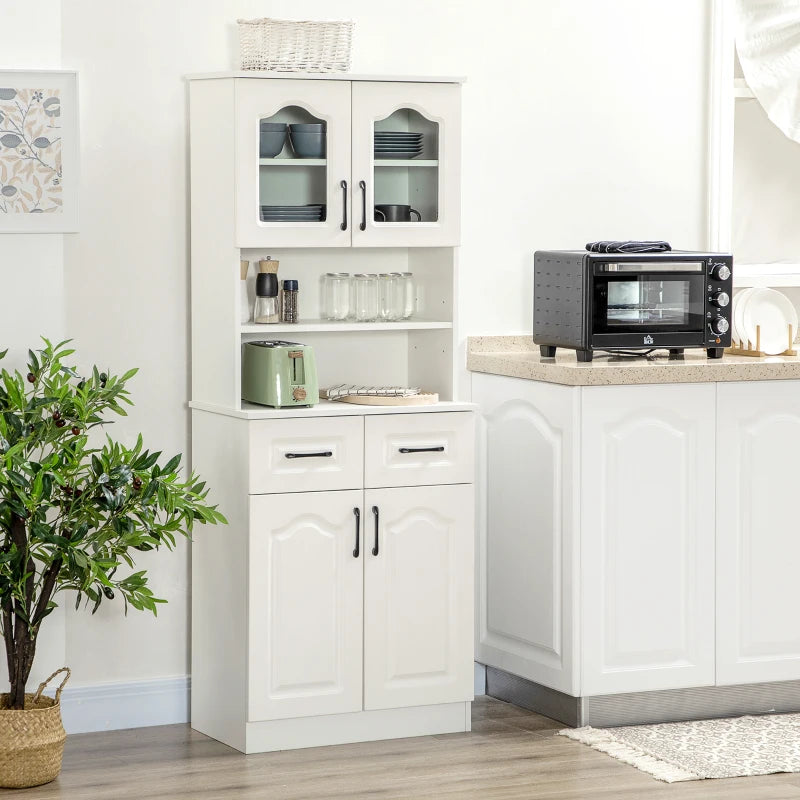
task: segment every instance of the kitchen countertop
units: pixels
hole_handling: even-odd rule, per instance
[[[773,356],[761,358],[727,355],[718,360],[708,359],[704,349],[687,349],[683,359],[670,360],[666,351],[656,351],[651,358],[636,358],[595,354],[593,362],[578,364],[574,351],[558,348],[556,359],[542,359],[530,336],[468,337],[467,368],[471,371],[574,386],[628,385],[643,384],[720,382],[770,380],[800,380],[800,356]]]

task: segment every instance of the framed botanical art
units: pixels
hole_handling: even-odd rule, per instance
[[[78,99],[77,73],[73,71],[51,70],[0,70],[0,233],[55,233],[76,231],[79,181]]]

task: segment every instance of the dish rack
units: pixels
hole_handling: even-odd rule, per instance
[[[757,357],[764,357],[769,355],[761,350],[761,326],[756,324],[756,339],[755,344],[748,339],[746,342],[740,341],[732,341],[731,347],[725,349],[725,352],[734,355]],[[793,348],[795,332],[792,325],[790,323],[787,327],[787,349],[775,355],[790,356],[797,355],[797,351]]]
[[[364,405],[384,406],[397,405],[430,405],[438,403],[438,393],[424,392],[415,387],[387,387],[365,386],[343,384],[320,390],[320,396],[324,399],[341,402]]]

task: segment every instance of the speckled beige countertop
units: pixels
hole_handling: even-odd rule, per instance
[[[486,337],[468,337],[467,369],[471,371],[574,386],[720,382],[767,380],[800,380],[800,356],[775,356],[759,358],[728,355],[719,360],[708,359],[704,349],[686,349],[684,359],[670,360],[666,351],[658,351],[650,358],[636,358],[595,354],[593,362],[578,364],[574,351],[558,348],[556,359],[541,359],[539,349],[528,336],[490,336]]]

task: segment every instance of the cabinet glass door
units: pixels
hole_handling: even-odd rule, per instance
[[[237,221],[238,245],[244,247],[325,246],[346,246],[350,244],[349,176],[350,170],[350,82],[327,81],[242,79],[237,82]]]
[[[453,246],[459,243],[460,186],[460,90],[457,84],[360,83],[353,83],[352,96],[354,209],[356,216],[353,237],[353,246]]]

